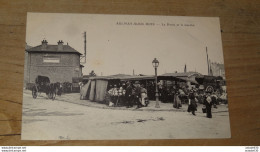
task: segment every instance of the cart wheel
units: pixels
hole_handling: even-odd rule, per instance
[[[35,86],[32,88],[32,96],[35,100],[37,97],[37,90]]]

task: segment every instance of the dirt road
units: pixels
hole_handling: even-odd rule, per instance
[[[213,118],[211,119],[206,118],[199,107],[195,117],[187,112],[184,105],[182,110],[176,111],[167,110],[161,111],[146,110],[142,111],[130,110],[99,108],[91,106],[86,106],[68,102],[61,101],[59,98],[63,100],[80,100],[77,98],[73,98],[69,95],[61,97],[57,97],[58,100],[54,100],[54,101],[46,99],[44,95],[34,100],[30,94],[24,93],[23,108],[22,137],[23,140],[79,140],[102,139],[176,139],[199,138],[229,138],[230,134],[229,117],[227,105],[220,105],[217,109],[213,109]]]

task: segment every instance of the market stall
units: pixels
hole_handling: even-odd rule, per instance
[[[139,81],[147,87],[149,86],[148,83],[150,82],[154,82],[155,78],[154,76],[135,76],[119,74],[118,75],[106,76],[102,76],[90,77],[88,78],[88,82],[83,86],[82,87],[80,93],[81,99],[85,99],[87,100],[99,102],[103,102],[105,100],[106,96],[108,90],[115,85],[117,85],[118,86],[123,84],[128,81],[133,83],[135,81]]]

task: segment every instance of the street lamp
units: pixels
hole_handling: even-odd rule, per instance
[[[156,103],[155,108],[160,108],[159,103],[158,87],[157,84],[157,67],[159,66],[159,62],[155,57],[154,60],[153,59],[152,64],[155,69],[155,78],[156,92],[155,90]]]

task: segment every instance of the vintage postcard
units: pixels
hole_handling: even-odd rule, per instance
[[[84,140],[149,139],[194,139],[217,138],[231,138],[223,53],[219,17],[189,17],[167,16],[132,15],[76,14],[54,13],[28,13],[27,16],[23,100],[22,127],[22,140]]]

